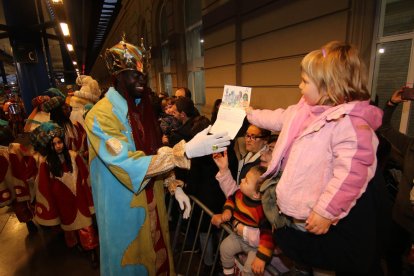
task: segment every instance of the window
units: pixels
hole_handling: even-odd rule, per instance
[[[381,4],[379,26],[373,54],[375,60],[372,72],[372,88],[373,96],[378,96],[379,107],[383,107],[394,91],[402,86],[407,85],[412,87],[414,79],[414,1],[408,0],[383,0]],[[411,102],[406,102],[399,106],[394,115],[392,123],[395,128],[410,136],[414,136],[414,104]]]
[[[146,58],[149,58],[147,63],[146,61],[144,71],[146,72],[148,79],[148,80],[152,80],[151,59],[151,53],[150,48],[151,44],[150,37],[148,30],[146,27],[146,24],[144,20],[142,20],[137,34],[140,36],[133,39],[138,39],[136,44],[141,46],[142,42],[144,44],[142,45],[148,53],[146,53]],[[150,82],[148,84],[152,89],[152,83]]]
[[[201,8],[201,0],[185,0],[185,26],[186,30],[185,34],[186,42],[186,47],[188,87],[193,93],[193,100],[196,105],[200,106],[205,104],[205,93],[204,70],[204,53],[202,33]]]
[[[162,64],[163,68],[161,73],[159,73],[159,80],[160,84],[161,92],[166,92],[169,96],[173,95],[172,87],[171,66],[171,61],[169,45],[168,36],[168,26],[166,10],[165,3],[162,4],[160,15],[160,22],[159,26],[160,26],[159,32],[160,36],[161,46]]]

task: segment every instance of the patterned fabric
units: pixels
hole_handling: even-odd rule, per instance
[[[42,105],[42,110],[48,113],[49,112],[54,109],[60,106],[65,102],[65,98],[60,96],[56,96],[51,98],[49,99],[51,100],[45,101]]]
[[[174,195],[177,187],[184,187],[184,182],[180,180],[176,179],[175,175],[173,171],[172,171],[167,175],[169,175],[164,181],[164,186],[166,186],[171,195]]]
[[[260,232],[260,239],[258,248],[256,256],[266,262],[270,261],[273,253],[274,246],[272,236],[271,225],[267,220],[264,213],[261,201],[259,200],[253,200],[246,196],[238,189],[233,195],[228,198],[223,208],[225,210],[227,209],[231,211],[234,219],[246,225],[251,227],[255,227],[259,228]]]
[[[63,128],[56,124],[51,121],[49,122],[43,123],[30,134],[30,138],[32,145],[38,145],[44,148],[48,146],[49,142],[55,137],[59,137],[63,139],[65,137],[65,133]]]
[[[32,112],[26,120],[26,123],[24,127],[24,132],[31,132],[38,127],[42,123],[50,121],[50,114],[43,111],[42,110],[40,107],[41,106],[35,106]]]
[[[63,98],[67,97],[58,89],[56,88],[51,87],[53,88],[50,88],[44,93],[51,97],[58,96]]]
[[[136,148],[132,134],[132,130],[127,117],[128,107],[125,99],[111,87],[103,99],[96,104],[86,117],[85,123],[89,144],[89,156],[91,181],[96,212],[100,235],[101,275],[155,275],[163,271],[165,275],[174,275],[172,252],[170,247],[167,212],[164,201],[164,188],[162,184],[145,177],[153,156],[145,156],[144,152]]]
[[[125,70],[136,70],[144,74],[144,58],[145,50],[143,47],[139,47],[129,43],[127,43],[124,39],[111,48],[105,51],[105,56],[106,65],[108,69],[111,74],[115,75]]]
[[[5,179],[13,196],[12,206],[17,218],[21,222],[29,222],[33,217],[33,202],[35,195],[35,178],[37,174],[37,168],[35,158],[33,157],[34,151],[30,148],[26,148],[17,143],[10,143],[8,150],[8,171]]]
[[[38,223],[47,226],[56,225],[60,224],[63,230],[68,231],[78,230],[92,225],[92,215],[94,212],[91,190],[88,181],[88,169],[79,155],[70,150],[70,155],[73,169],[72,173],[64,163],[62,164],[64,173],[62,177],[55,177],[50,173],[48,164],[43,158],[39,167],[39,173],[36,194],[35,216]]]
[[[158,150],[158,154],[153,156],[149,165],[146,176],[147,178],[150,177],[168,172],[169,171],[176,167],[186,169],[190,169],[190,160],[185,157],[184,153],[185,141],[183,140],[176,144],[173,148],[167,147],[163,147]]]
[[[11,143],[9,146],[9,162],[10,162],[13,179],[13,184],[16,196],[16,201],[20,202],[27,201],[31,202],[34,198],[35,192],[34,181],[38,171],[37,168],[35,159],[33,157],[34,153],[33,149],[24,147],[24,146],[18,143]]]
[[[38,96],[34,98],[33,98],[31,102],[33,107],[37,107],[42,104],[50,100],[50,97],[46,95],[42,95],[44,96]]]
[[[79,153],[84,159],[88,159],[86,158],[88,157],[83,155],[87,154],[88,148],[86,132],[85,130],[80,123],[75,123],[71,125],[66,123],[65,127],[65,143],[68,148],[69,149]]]
[[[0,207],[11,205],[20,223],[21,222],[29,222],[33,217],[33,207],[32,203],[34,191],[33,190],[33,179],[27,179],[30,175],[31,170],[30,165],[26,166],[25,158],[22,157],[20,161],[16,163],[16,157],[15,153],[11,153],[7,147],[0,146]],[[37,171],[32,171],[35,175]],[[18,146],[18,144],[13,144],[14,146]],[[35,165],[33,169],[36,169]]]
[[[9,164],[9,156],[7,148],[8,147],[0,146],[0,207],[3,207],[8,205],[13,201],[14,195],[12,187],[11,178],[11,170]]]

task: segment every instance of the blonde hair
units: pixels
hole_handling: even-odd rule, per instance
[[[371,98],[367,88],[367,79],[365,66],[358,56],[358,50],[353,46],[344,42],[333,41],[326,44],[320,49],[311,52],[304,57],[301,63],[301,69],[316,85],[322,96],[318,104],[325,105],[331,105],[333,106],[356,100],[367,100]]]

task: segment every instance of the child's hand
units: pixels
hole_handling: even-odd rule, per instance
[[[251,106],[247,106],[249,107],[245,107],[246,116],[247,115],[248,115],[252,113],[253,109]]]
[[[219,169],[219,171],[224,172],[224,171],[228,170],[229,162],[228,164],[227,150],[226,150],[222,153],[213,153],[213,159]]]
[[[308,232],[318,235],[327,233],[331,224],[334,222],[324,217],[323,217],[315,212],[313,210],[306,221],[306,225],[305,227]]]
[[[232,216],[232,214],[230,210],[226,209],[222,214],[222,222],[226,222],[230,220]]]
[[[257,257],[256,256],[251,265],[252,272],[256,275],[263,275],[264,273],[265,266],[265,262]]]
[[[222,223],[222,214],[215,214],[212,216],[211,223],[214,225],[219,228],[220,228],[220,226]]]

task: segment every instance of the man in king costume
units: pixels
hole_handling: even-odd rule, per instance
[[[189,158],[224,151],[230,139],[225,133],[208,135],[209,128],[205,129],[188,142],[182,141],[172,148],[164,147],[159,149],[161,138],[150,100],[150,90],[146,85],[147,80],[144,71],[146,51],[142,45],[138,47],[128,43],[123,40],[105,52],[105,61],[112,76],[113,84],[104,97],[87,114],[85,123],[89,144],[89,157],[91,181],[100,239],[100,271],[102,275],[174,275],[173,256],[169,239],[167,213],[165,206],[163,181],[157,180],[177,166],[183,168],[189,168],[190,164]]]

